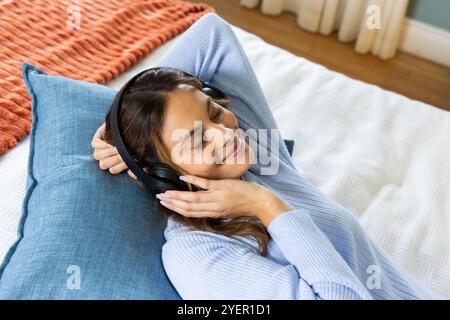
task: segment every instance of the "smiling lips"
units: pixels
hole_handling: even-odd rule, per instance
[[[234,141],[234,147],[229,154],[225,156],[222,160],[223,161],[224,161],[237,153],[240,141],[241,140],[238,140],[235,136]]]

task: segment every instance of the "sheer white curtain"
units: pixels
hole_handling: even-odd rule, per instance
[[[318,32],[325,35],[330,35],[333,31],[338,31],[338,39],[343,42],[351,42],[356,41],[355,50],[360,53],[371,53],[383,59],[388,59],[395,56],[409,0],[241,0],[241,5],[250,8],[255,8],[261,5],[261,10],[264,14],[277,15],[285,11],[290,11],[297,15],[297,20],[300,27],[311,32]]]

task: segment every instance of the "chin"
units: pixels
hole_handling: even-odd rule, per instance
[[[240,165],[228,165],[234,168],[230,168],[231,173],[226,174],[226,177],[223,179],[238,179],[249,170],[250,166],[251,165],[242,164],[238,164]]]
[[[239,179],[241,175],[242,175],[247,172],[250,168],[251,167],[254,156],[254,154],[251,148],[246,144],[245,155],[245,162],[243,163],[237,163],[223,164],[222,167],[222,171],[226,177],[222,178],[224,179],[228,178],[229,179]]]

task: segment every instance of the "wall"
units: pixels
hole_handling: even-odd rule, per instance
[[[408,11],[408,17],[412,18],[431,25],[450,31],[450,0],[410,0],[410,3]]]

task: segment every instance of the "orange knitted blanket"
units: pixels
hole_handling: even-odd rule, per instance
[[[177,0],[0,0],[0,156],[30,132],[31,124],[31,103],[21,76],[21,65],[23,61],[28,61],[48,73],[96,83],[105,83],[129,68],[154,49],[184,31],[204,14],[215,10],[206,4],[185,2]]]

